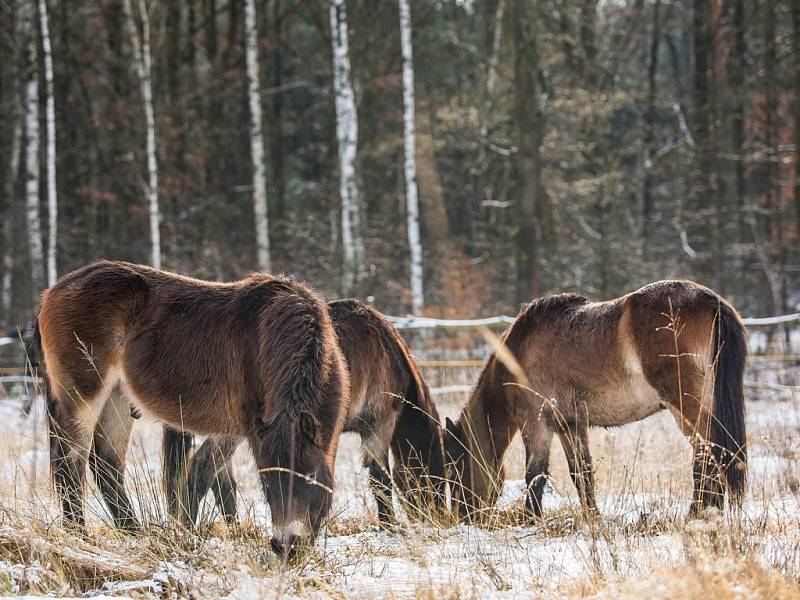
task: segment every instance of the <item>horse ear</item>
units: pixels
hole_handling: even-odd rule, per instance
[[[301,412],[298,418],[298,428],[301,436],[308,441],[313,443],[316,442],[317,426],[316,420],[309,412]]]

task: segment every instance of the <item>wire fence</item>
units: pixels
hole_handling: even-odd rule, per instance
[[[503,329],[512,324],[515,318],[505,315],[473,319],[442,319],[414,316],[386,316],[398,330],[404,331],[434,396],[468,395],[474,382],[490,351],[482,336],[478,333],[480,329]],[[776,366],[783,370],[787,364],[795,373],[778,381],[752,378],[745,383],[749,388],[797,392],[800,388],[795,385],[800,364],[800,344],[800,312],[772,317],[743,318],[743,322],[751,331],[751,353],[748,359],[750,374],[774,371]],[[28,385],[36,382],[26,368],[22,337],[0,337],[0,397],[4,385],[23,384]],[[772,343],[777,338],[782,342]]]

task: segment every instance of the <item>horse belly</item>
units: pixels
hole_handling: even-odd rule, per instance
[[[157,372],[146,375],[125,364],[124,375],[124,383],[134,402],[140,409],[175,428],[203,435],[241,435],[244,429],[243,401],[232,391],[242,388],[226,380],[212,382],[199,377],[194,372],[190,375],[173,372],[171,378]]]
[[[649,383],[642,372],[629,372],[626,376],[596,395],[590,403],[596,405],[589,407],[591,425],[603,427],[619,426],[646,418],[662,408],[662,403],[659,394]]]

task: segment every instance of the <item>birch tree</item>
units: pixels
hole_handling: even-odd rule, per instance
[[[141,37],[137,32],[130,0],[124,0],[123,4],[126,20],[126,24],[133,47],[134,57],[134,66],[139,80],[145,118],[147,167],[148,180],[144,190],[148,202],[151,245],[151,264],[156,268],[161,268],[161,252],[159,223],[160,219],[158,193],[158,171],[156,149],[156,134],[152,92],[151,75],[150,29],[147,8],[144,0],[138,0],[138,8],[141,20]]]
[[[246,0],[245,5],[246,65],[248,83],[248,91],[250,114],[250,135],[253,181],[253,189],[258,269],[271,272],[271,264],[267,207],[266,174],[264,160],[264,149],[258,53],[258,32],[254,0]]]
[[[47,140],[46,155],[48,220],[47,277],[48,286],[54,285],[57,278],[57,230],[58,214],[56,178],[56,150],[55,107],[53,83],[53,64],[49,30],[47,0],[39,0],[39,12],[45,73],[46,97],[46,118]]]
[[[413,53],[411,33],[411,18],[409,0],[399,0],[402,65],[403,95],[404,162],[407,220],[407,227],[411,261],[410,268],[410,283],[412,299],[412,313],[419,314],[423,305],[423,273],[422,250],[419,219],[419,204],[417,186],[415,147],[415,115]]]
[[[334,68],[334,86],[337,140],[338,146],[343,258],[343,285],[345,294],[352,294],[365,276],[365,251],[361,228],[360,203],[355,169],[358,135],[358,124],[357,111],[350,79],[350,66],[346,4],[345,0],[332,0],[330,6],[330,18]]]
[[[31,263],[31,281],[34,305],[38,302],[38,297],[44,282],[44,257],[40,216],[39,195],[39,154],[40,140],[38,106],[38,66],[36,29],[33,3],[23,1],[20,5],[20,18],[22,30],[27,37],[26,46],[25,74],[26,78],[25,95],[25,118],[26,152],[25,166],[26,178],[25,192],[26,202],[26,221]]]

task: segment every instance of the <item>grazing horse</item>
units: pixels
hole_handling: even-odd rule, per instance
[[[415,516],[427,517],[433,511],[444,509],[444,465],[438,413],[429,391],[405,343],[395,329],[379,312],[355,299],[329,302],[328,307],[341,349],[349,366],[351,387],[351,404],[343,430],[360,434],[364,464],[369,471],[371,488],[378,507],[378,516],[381,523],[388,523],[393,518],[389,458],[390,449],[394,459],[393,477],[406,509]],[[221,512],[229,523],[236,518],[235,483],[230,474],[229,462],[239,440],[208,438],[195,454],[187,473],[187,464],[193,436],[165,426],[163,448],[167,497],[174,499],[169,506],[174,516],[180,503],[187,507],[182,516],[190,523],[195,523],[199,502],[211,486]]]
[[[587,428],[620,426],[646,417],[665,407],[670,410],[694,448],[694,488],[691,513],[709,506],[722,507],[725,490],[740,501],[746,482],[746,437],[742,379],[746,353],[744,329],[733,307],[710,289],[689,281],[659,281],[615,300],[595,303],[572,293],[537,299],[521,311],[486,364],[471,398],[456,424],[448,419],[445,443],[454,502],[461,517],[479,517],[481,509],[494,505],[504,479],[502,458],[516,432],[521,432],[526,452],[526,511],[539,517],[553,434],[557,432],[567,457],[569,470],[585,510],[597,510]]]
[[[83,508],[84,478],[87,454],[99,487],[117,525],[134,529],[138,526],[123,486],[124,463],[132,423],[129,397],[141,409],[173,427],[196,433],[244,438],[249,442],[273,517],[272,549],[284,555],[313,540],[331,505],[334,458],[349,402],[349,376],[325,303],[307,287],[286,278],[257,273],[235,283],[209,283],[131,263],[102,261],[68,274],[44,292],[34,331],[34,346],[44,373],[51,443],[51,470],[67,522],[82,527],[85,523]]]

